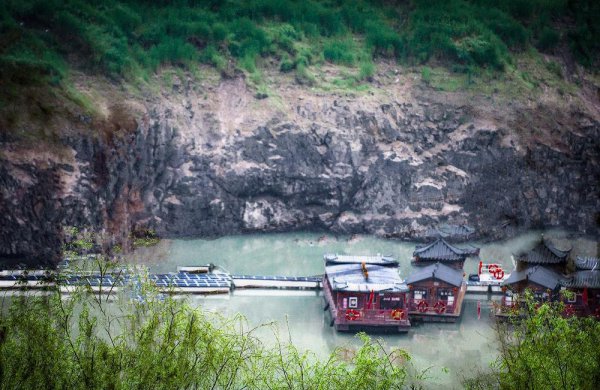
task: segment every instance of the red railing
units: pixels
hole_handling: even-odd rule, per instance
[[[338,310],[337,315],[337,322],[350,322],[373,324],[382,324],[391,325],[396,324],[400,325],[407,322],[408,318],[408,314],[406,309],[397,309],[393,310],[387,309],[354,309],[348,308]]]
[[[454,314],[456,307],[456,299],[452,304],[448,304],[447,300],[433,299],[423,299],[419,300],[412,300],[408,302],[409,312],[418,312],[432,314]]]

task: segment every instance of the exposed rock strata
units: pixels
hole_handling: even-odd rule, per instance
[[[257,231],[281,231],[297,229],[322,229],[342,233],[368,233],[397,238],[416,238],[440,222],[467,223],[476,227],[482,236],[503,237],[519,229],[558,226],[597,235],[600,206],[600,123],[581,113],[568,113],[576,119],[560,135],[560,145],[516,137],[509,120],[502,124],[483,120],[466,105],[402,98],[364,102],[360,98],[328,96],[286,100],[286,110],[253,110],[254,100],[239,80],[226,81],[212,95],[208,104],[191,90],[179,91],[177,100],[165,105],[151,104],[135,130],[106,137],[65,136],[66,152],[27,156],[16,144],[3,143],[0,158],[0,255],[54,259],[61,242],[60,225],[76,225],[103,229],[116,237],[126,237],[132,227],[152,227],[162,237],[208,236]]]

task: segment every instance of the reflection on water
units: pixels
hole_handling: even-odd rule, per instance
[[[136,251],[134,262],[146,264],[153,272],[173,272],[178,265],[198,265],[212,262],[235,274],[316,276],[323,272],[322,254],[330,252],[344,254],[389,254],[399,260],[402,278],[412,272],[410,261],[416,244],[382,239],[368,236],[346,237],[325,236],[307,233],[286,233],[222,237],[215,240],[181,240],[163,241],[159,246]],[[460,387],[460,377],[472,375],[495,359],[496,347],[490,310],[491,302],[487,295],[478,296],[466,295],[461,320],[455,324],[426,324],[412,328],[407,335],[381,335],[388,346],[402,348],[409,351],[417,368],[431,368],[428,374],[445,386]],[[190,298],[193,304],[230,316],[240,313],[246,317],[250,325],[255,326],[272,321],[276,322],[283,340],[290,338],[298,348],[311,350],[322,358],[338,347],[348,346],[355,347],[360,343],[352,334],[337,333],[329,325],[329,314],[323,311],[323,298],[316,292],[302,292],[285,296],[246,290],[223,296],[194,296]],[[533,247],[541,232],[531,232],[510,240],[494,243],[472,243],[481,247],[480,257],[484,262],[501,264],[506,271],[513,269],[512,254]],[[559,247],[566,248],[573,244],[573,254],[595,255],[596,247],[594,241],[570,237],[566,232],[553,231],[544,233]],[[262,327],[256,333],[266,342],[274,342],[273,331]],[[468,259],[465,265],[466,273],[477,273],[478,259]],[[477,315],[477,301],[481,303],[481,319]],[[441,371],[444,367],[449,369],[447,375]]]

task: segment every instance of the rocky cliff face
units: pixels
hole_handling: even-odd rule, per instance
[[[506,105],[504,110],[488,112],[466,97],[426,93],[405,85],[383,85],[378,93],[360,94],[311,93],[291,84],[281,86],[280,101],[255,99],[241,78],[203,85],[177,79],[169,92],[144,102],[145,113],[133,118],[135,125],[120,123],[108,136],[66,136],[60,141],[66,147],[54,152],[4,141],[0,155],[0,256],[55,261],[61,240],[61,226],[69,225],[102,229],[118,239],[126,237],[133,228],[153,228],[162,237],[209,236],[246,232],[321,229],[342,233],[367,233],[400,238],[419,238],[427,229],[442,222],[471,224],[485,237],[503,237],[525,228],[558,226],[596,235],[599,230],[600,194],[600,124],[591,113],[567,108],[551,122],[541,121],[540,129],[524,129],[522,119],[545,108]]]

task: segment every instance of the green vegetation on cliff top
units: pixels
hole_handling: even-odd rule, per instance
[[[204,0],[102,0],[92,3],[82,0],[6,0],[0,6],[0,69],[4,93],[20,86],[43,83],[59,85],[71,68],[118,78],[146,77],[164,64],[190,68],[199,63],[211,64],[227,76],[239,68],[255,75],[267,58],[276,60],[282,73],[295,71],[300,81],[306,77],[306,68],[323,61],[360,67],[359,77],[368,78],[373,74],[372,59],[387,58],[410,64],[440,64],[455,72],[470,72],[482,67],[501,71],[512,62],[513,53],[532,48],[545,52],[566,51],[581,63],[591,67],[598,64],[600,39],[600,3],[592,0],[460,0],[382,1],[251,0],[245,2]]]

